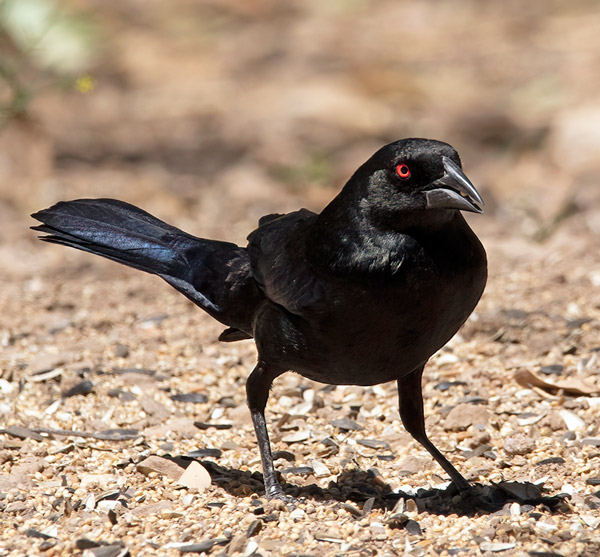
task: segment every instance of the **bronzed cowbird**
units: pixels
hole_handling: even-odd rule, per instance
[[[394,380],[398,389],[401,420],[409,433],[435,458],[463,494],[472,494],[470,485],[430,441],[425,432],[421,379],[425,362],[455,334],[476,306],[486,284],[487,266],[484,248],[463,217],[460,211],[482,212],[483,199],[462,171],[458,153],[447,143],[424,139],[404,139],[382,147],[355,172],[337,196],[318,214],[305,209],[286,214],[274,214],[263,217],[248,238],[248,246],[194,237],[125,202],[108,199],[83,199],[58,203],[31,216],[43,223],[33,228],[46,234],[40,239],[94,253],[124,264],[159,276],[228,328],[219,337],[223,342],[254,338],[259,358],[247,381],[247,398],[261,454],[266,495],[270,498],[286,498],[275,473],[264,413],[272,381],[289,369],[318,382],[340,385],[372,385]]]

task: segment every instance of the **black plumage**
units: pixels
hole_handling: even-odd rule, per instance
[[[342,190],[319,214],[303,209],[288,214],[264,216],[249,237],[247,246],[193,237],[124,202],[106,199],[86,199],[59,203],[32,216],[44,224],[33,228],[47,234],[41,239],[81,249],[160,276],[227,327],[219,339],[226,341],[254,338],[258,351],[258,362],[247,382],[247,398],[260,447],[267,497],[285,497],[274,472],[264,413],[270,386],[275,378],[289,369],[313,380],[330,384],[372,385],[397,380],[401,418],[407,430],[432,454],[463,493],[470,493],[470,485],[425,436],[421,380],[425,362],[455,334],[476,306],[488,277],[485,251],[459,211],[481,212],[482,199],[462,171],[458,153],[447,143],[423,139],[406,139],[384,146],[357,170]]]

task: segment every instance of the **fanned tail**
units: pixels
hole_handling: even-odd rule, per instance
[[[43,241],[64,245],[95,254],[143,271],[158,275],[215,318],[228,326],[245,333],[246,339],[251,333],[252,315],[262,296],[251,274],[249,258],[245,249],[231,243],[195,237],[167,224],[148,213],[128,203],[111,199],[81,199],[72,201],[60,202],[49,208],[33,214],[42,224],[31,228],[47,235],[40,237]]]

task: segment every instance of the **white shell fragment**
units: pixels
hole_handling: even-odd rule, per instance
[[[558,412],[563,419],[569,431],[575,431],[585,426],[585,422],[574,413],[568,410],[564,409],[560,409]]]

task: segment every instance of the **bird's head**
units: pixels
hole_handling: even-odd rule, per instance
[[[483,204],[481,196],[462,170],[459,155],[453,147],[446,143],[434,140],[414,138],[401,140],[384,146],[360,167],[350,182],[360,185],[361,205],[383,218],[390,219],[395,215],[434,210],[457,210],[481,213]]]

